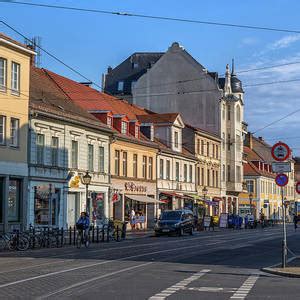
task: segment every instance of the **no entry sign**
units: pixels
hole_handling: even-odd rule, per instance
[[[274,145],[273,146],[271,150],[272,157],[277,161],[285,161],[290,155],[290,149],[288,145],[282,142],[279,142]]]
[[[277,185],[282,187],[288,184],[288,176],[284,174],[278,174],[275,179],[275,181]]]
[[[296,191],[299,195],[300,193],[300,184],[299,180],[296,184]]]

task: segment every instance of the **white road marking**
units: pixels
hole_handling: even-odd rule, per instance
[[[65,288],[63,288],[51,293],[37,298],[38,299],[43,299],[48,298],[55,295],[66,291],[80,286],[88,284],[94,281],[95,281],[108,277],[121,273],[136,269],[142,267],[152,264],[154,263],[152,262],[149,262],[145,263],[122,269],[112,272],[96,277],[71,285]]]
[[[232,293],[236,292],[237,288],[229,288],[213,287],[192,287],[188,288],[188,287],[184,289],[187,290],[193,291],[206,292],[219,292]]]
[[[186,279],[185,279],[162,291],[149,298],[149,300],[151,300],[164,299],[172,294],[176,293],[177,290],[183,289],[190,283],[198,279],[203,276],[207,273],[211,271],[212,270],[204,269],[199,272],[193,275]],[[175,288],[174,290],[172,289]]]
[[[234,294],[230,299],[244,299],[248,294],[251,290],[255,284],[259,277],[259,275],[257,274],[252,274],[254,275],[250,275],[246,281],[243,284]]]

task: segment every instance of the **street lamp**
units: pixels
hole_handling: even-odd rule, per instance
[[[253,194],[251,193],[249,194],[250,208],[250,213],[252,216],[252,206]]]
[[[202,189],[204,201],[205,205],[204,203],[204,217],[206,214],[206,196],[208,192],[208,190],[206,186],[205,185],[203,189]]]
[[[82,182],[86,187],[86,213],[89,213],[90,207],[89,199],[88,194],[88,186],[90,185],[91,179],[92,178],[90,174],[86,170],[86,174],[82,176]]]

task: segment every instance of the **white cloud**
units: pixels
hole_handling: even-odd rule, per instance
[[[269,44],[269,48],[272,50],[275,50],[289,47],[291,45],[296,42],[300,40],[300,35],[288,35],[276,41],[270,45]]]
[[[260,41],[257,38],[253,37],[246,37],[241,40],[241,45],[249,46],[257,44]]]

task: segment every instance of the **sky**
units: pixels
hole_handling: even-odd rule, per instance
[[[266,125],[300,108],[299,94],[300,90],[300,81],[258,86],[246,86],[252,84],[295,79],[300,80],[300,34],[256,30],[175,22],[60,10],[26,6],[0,2],[0,18],[28,37],[40,36],[43,47],[96,83],[101,84],[101,74],[105,72],[108,66],[115,66],[136,51],[166,51],[173,41],[177,41],[196,59],[210,71],[225,72],[225,65],[235,58],[236,71],[293,62],[299,62],[296,64],[259,71],[240,74],[239,77],[245,86],[245,121],[249,124],[248,131],[257,132],[256,136],[263,136],[271,145],[279,140],[285,141],[293,150],[294,155],[300,155],[300,111],[265,129],[259,130]],[[53,1],[36,0],[26,2],[81,7],[95,9],[210,21],[258,26],[300,30],[299,18],[300,0],[250,0],[210,1],[188,0],[183,1],[165,0],[161,1],[145,0],[107,0],[99,1],[69,0]],[[84,80],[43,53],[41,66],[78,81]],[[24,40],[6,27],[0,24],[0,31],[20,41]]]

